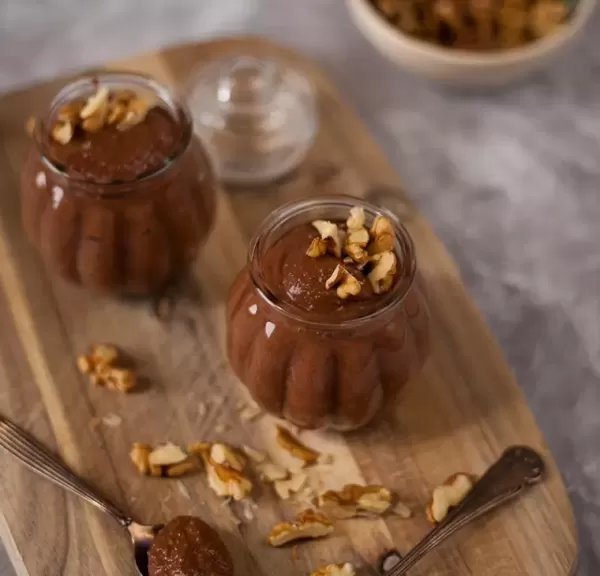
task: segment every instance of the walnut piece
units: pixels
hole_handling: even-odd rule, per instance
[[[246,458],[236,450],[225,444],[217,442],[213,444],[210,450],[210,459],[218,464],[223,464],[240,472],[244,470],[247,462]]]
[[[331,239],[331,244],[327,244],[329,248],[335,257],[342,258],[342,240],[339,229],[336,224],[329,221],[321,220],[317,220],[312,222],[313,227],[315,227],[323,240]]]
[[[277,433],[276,440],[279,445],[293,456],[301,460],[306,463],[312,463],[317,461],[320,455],[318,451],[312,449],[306,446],[302,443],[286,428],[280,425],[277,425]]]
[[[172,465],[166,468],[165,472],[167,477],[179,477],[187,474],[197,469],[197,465],[192,459],[188,459],[177,464]]]
[[[365,226],[365,215],[363,207],[356,206],[350,209],[350,215],[346,221],[347,227],[349,231],[360,229]]]
[[[77,358],[77,367],[81,373],[86,375],[90,374],[93,370],[93,365],[90,359],[86,355],[82,355]]]
[[[151,102],[142,98],[134,98],[127,103],[127,111],[122,119],[116,127],[120,130],[125,130],[143,121],[152,106]]]
[[[54,140],[62,144],[66,144],[71,141],[74,133],[74,129],[73,124],[67,121],[63,122],[59,122],[54,125],[51,130],[51,135]]]
[[[361,486],[354,484],[346,484],[341,491],[336,491],[330,490],[320,495],[318,499],[318,507],[323,510],[333,517],[341,519],[354,517],[367,514],[373,514],[380,515],[386,512],[391,506],[391,492],[382,486],[376,485]]]
[[[369,244],[370,240],[369,231],[365,228],[361,228],[350,231],[346,238],[346,245],[356,245],[362,248],[365,248]]]
[[[125,393],[135,388],[137,381],[137,376],[135,372],[129,369],[119,368],[111,368],[104,379],[106,387],[109,389],[117,390]]]
[[[375,293],[380,294],[387,292],[392,287],[397,268],[397,259],[395,253],[391,251],[387,251],[375,255],[370,259],[376,264],[368,275],[368,279]]]
[[[149,454],[148,459],[150,465],[157,466],[168,466],[180,463],[187,460],[188,456],[179,446],[169,442],[156,448]]]
[[[394,250],[395,234],[393,225],[390,220],[383,216],[377,216],[373,222],[370,231],[372,237],[372,241],[367,249],[371,255]]]
[[[473,478],[469,475],[465,473],[458,473],[449,477],[442,485],[435,488],[426,510],[428,520],[432,523],[439,523],[446,517],[450,509],[460,503],[470,491],[473,486]]]
[[[309,257],[316,258],[323,256],[327,253],[327,241],[321,238],[317,237],[312,240],[310,245],[306,252]]]
[[[361,290],[360,282],[353,276],[341,265],[337,265],[330,277],[327,280],[325,284],[326,289],[330,289],[336,286],[336,294],[341,299],[345,299],[352,295],[358,295]]]
[[[83,100],[73,100],[66,103],[61,106],[57,114],[57,121],[62,122],[69,123],[73,125],[77,124],[78,120],[79,120],[81,111],[84,105]]]
[[[312,572],[311,576],[355,576],[356,574],[353,566],[349,562],[344,564],[331,564],[323,566],[316,570],[317,571]]]
[[[268,483],[284,480],[288,478],[289,473],[286,469],[279,465],[271,462],[265,462],[264,464],[260,464],[257,468],[257,470],[262,481]]]
[[[278,547],[297,540],[304,539],[313,539],[325,537],[333,532],[333,525],[326,516],[311,509],[307,509],[299,513],[293,521],[284,521],[274,526],[269,533],[267,537],[267,543],[274,547]]]
[[[208,458],[206,462],[207,473],[209,486],[218,496],[227,497],[231,497],[236,501],[240,501],[249,495],[253,487],[251,481],[239,471],[224,464],[220,464]]]
[[[119,354],[117,347],[112,344],[103,343],[92,345],[90,348],[89,358],[93,364],[97,364],[112,365],[118,360]]]
[[[274,483],[275,490],[280,499],[285,500],[289,499],[291,495],[299,492],[305,485],[308,479],[307,475],[303,473],[294,473],[289,479],[277,480]]]
[[[109,99],[109,89],[104,86],[98,89],[96,93],[89,97],[80,112],[79,117],[83,120],[90,118],[100,113],[104,113],[108,105]]]
[[[266,462],[267,457],[266,453],[254,449],[254,448],[244,445],[242,448],[244,452],[253,463],[260,464]]]
[[[346,254],[350,257],[350,262],[356,262],[359,266],[363,266],[369,262],[369,254],[367,250],[360,246],[356,244],[345,245],[345,250]]]
[[[141,443],[134,443],[129,455],[131,460],[139,471],[144,475],[159,476],[162,474],[161,467],[151,465],[149,461],[149,456],[152,452],[152,448],[150,445]]]

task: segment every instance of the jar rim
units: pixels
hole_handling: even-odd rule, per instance
[[[250,242],[247,259],[249,274],[255,290],[264,302],[291,321],[304,327],[332,332],[356,328],[373,323],[390,314],[402,303],[409,292],[415,280],[417,268],[416,253],[411,235],[395,214],[383,207],[378,207],[362,198],[348,195],[331,195],[291,201],[278,207],[263,220]],[[393,223],[397,243],[404,249],[403,258],[403,275],[400,281],[396,282],[392,289],[381,297],[381,304],[377,309],[366,314],[333,322],[319,319],[306,318],[306,311],[280,299],[269,287],[260,270],[260,251],[264,240],[267,235],[301,213],[318,208],[348,208],[360,205],[365,211],[367,217],[384,216]]]
[[[191,114],[184,100],[170,88],[148,75],[130,71],[100,71],[81,76],[62,87],[55,95],[51,101],[47,113],[42,121],[36,122],[33,140],[43,165],[56,175],[62,177],[75,184],[101,186],[103,190],[101,196],[110,196],[118,192],[121,188],[146,182],[167,173],[187,151],[191,143],[193,135],[193,122]],[[73,98],[75,93],[89,88],[94,89],[103,84],[116,85],[123,87],[137,87],[152,91],[168,108],[182,128],[181,139],[181,144],[175,153],[167,157],[162,165],[137,175],[134,179],[105,181],[78,176],[68,173],[64,166],[58,163],[48,156],[45,150],[43,135],[47,133],[47,123],[53,115],[57,107]]]

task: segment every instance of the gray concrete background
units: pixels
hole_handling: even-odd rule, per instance
[[[581,548],[581,576],[600,575],[600,236],[600,41],[598,13],[577,47],[562,56],[549,70],[508,91],[485,96],[450,94],[407,76],[382,59],[358,34],[346,14],[343,0],[174,0],[152,3],[141,0],[0,0],[0,91],[140,50],[237,31],[261,33],[293,45],[320,62],[374,132],[418,205],[459,264],[467,284],[502,347],[561,467],[577,515]],[[7,576],[12,571],[0,568],[0,576]]]

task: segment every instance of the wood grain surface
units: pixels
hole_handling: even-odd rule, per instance
[[[46,274],[35,251],[28,245],[20,226],[18,176],[27,141],[22,123],[66,81],[62,79],[1,98],[0,119],[4,147],[0,154],[0,410],[59,453],[75,471],[141,522],[162,522],[180,513],[196,514],[210,521],[221,533],[234,556],[238,575],[304,575],[322,563],[352,561],[370,575],[369,565],[388,547],[407,550],[429,530],[423,510],[432,488],[455,471],[482,473],[509,444],[526,443],[541,451],[550,467],[548,480],[518,501],[461,531],[411,571],[410,575],[567,576],[576,558],[574,519],[560,476],[521,393],[498,348],[464,288],[456,268],[438,239],[404,196],[398,179],[361,123],[322,74],[302,57],[260,40],[247,38],[186,46],[106,66],[144,71],[170,83],[183,83],[194,66],[232,50],[273,54],[303,69],[318,87],[323,124],[316,144],[302,168],[282,182],[265,188],[221,191],[217,225],[193,272],[200,294],[182,292],[171,322],[158,321],[147,302],[128,302],[92,295]],[[275,452],[273,419],[267,416],[253,422],[241,422],[235,410],[243,392],[229,369],[224,350],[224,302],[229,284],[245,260],[247,240],[262,218],[279,203],[302,196],[333,193],[360,194],[394,209],[404,221],[416,243],[419,264],[428,285],[433,322],[433,354],[421,376],[409,386],[392,419],[351,436],[306,432],[301,437],[310,445],[335,455],[335,466],[314,473],[325,486],[338,487],[349,481],[382,483],[397,493],[416,512],[409,521],[392,516],[377,520],[339,521],[332,537],[298,546],[295,556],[289,549],[271,549],[263,542],[271,524],[293,515],[293,506],[279,502],[267,489],[261,489],[251,522],[211,493],[202,474],[179,481],[141,477],[127,459],[133,441],[154,443],[220,439]],[[0,454],[0,532],[19,576],[133,575],[128,538],[111,519],[33,475],[6,456]],[[134,357],[149,385],[129,396],[93,387],[77,371],[73,361],[90,343],[113,341]],[[119,427],[90,424],[111,413],[123,418]],[[209,408],[205,416],[198,408],[201,402]]]

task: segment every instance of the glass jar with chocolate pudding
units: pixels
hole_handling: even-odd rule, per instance
[[[23,224],[27,234],[49,268],[64,278],[90,288],[131,295],[158,292],[181,275],[196,256],[198,249],[209,233],[215,216],[215,179],[206,154],[193,132],[192,120],[186,106],[165,87],[149,78],[131,73],[102,73],[74,81],[58,93],[43,116],[37,119],[31,147],[22,172],[21,184]]]
[[[236,278],[229,294],[227,313],[228,328],[227,341],[229,359],[234,371],[262,408],[303,428],[355,429],[369,422],[384,404],[390,405],[398,393],[422,367],[429,353],[429,313],[416,261],[414,247],[408,232],[391,213],[352,197],[334,196],[294,202],[277,209],[264,221],[250,244],[248,262]]]

